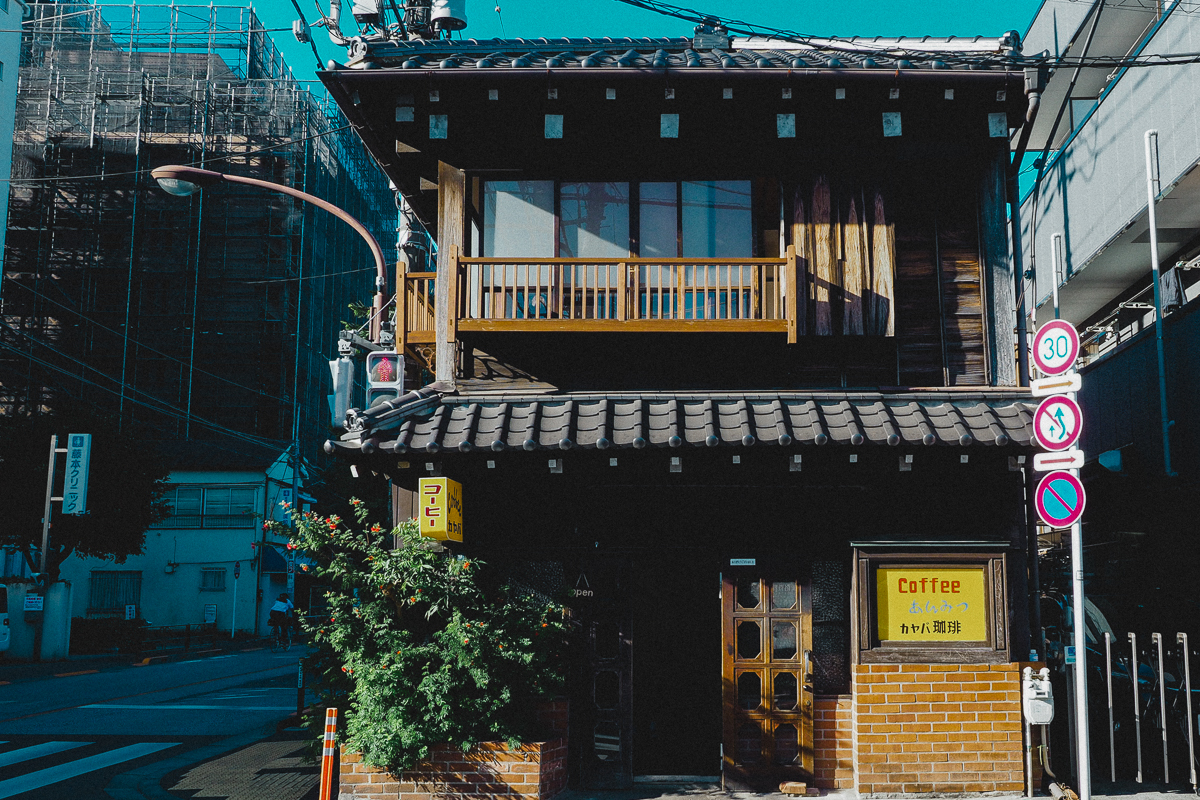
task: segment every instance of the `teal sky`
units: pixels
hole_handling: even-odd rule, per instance
[[[709,14],[821,36],[999,36],[1011,29],[1024,34],[1041,0],[838,0],[822,3],[805,3],[764,0],[752,3],[744,0],[696,0],[692,8]],[[690,36],[693,25],[681,20],[636,8],[613,0],[576,0],[562,3],[551,0],[500,0],[498,15],[495,0],[467,0],[468,27],[458,35],[467,38],[643,37]],[[272,34],[298,80],[313,79],[314,58],[308,45],[299,45],[289,31],[296,12],[288,0],[268,0],[254,5],[266,28],[280,30]],[[345,60],[345,51],[332,45],[323,30],[311,31],[323,59]],[[310,24],[316,17],[315,7],[310,0],[298,0]],[[322,7],[328,9],[328,0],[320,0]],[[351,0],[342,0],[347,9]],[[343,24],[348,34],[351,26]]]

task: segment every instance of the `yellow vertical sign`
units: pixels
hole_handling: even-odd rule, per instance
[[[985,573],[982,567],[950,567],[879,567],[876,576],[878,634],[880,641],[987,641]]]
[[[462,487],[458,482],[445,478],[422,478],[419,482],[419,529],[423,536],[437,540],[462,542]]]

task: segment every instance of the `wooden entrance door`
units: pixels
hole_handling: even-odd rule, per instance
[[[749,569],[722,576],[723,741],[723,780],[727,790],[776,790],[782,781],[811,781],[813,766],[813,705],[811,641],[811,595],[806,581],[799,580],[797,575],[769,575]]]

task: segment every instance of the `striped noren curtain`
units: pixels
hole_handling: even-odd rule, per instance
[[[895,335],[895,225],[886,215],[883,193],[878,189],[834,189],[823,175],[810,184],[801,184],[795,192],[792,237],[807,290],[802,297],[813,313],[804,316],[812,321],[800,333],[891,336]]]

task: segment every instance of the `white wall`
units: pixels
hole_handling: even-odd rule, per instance
[[[1160,135],[1160,170],[1164,190],[1180,179],[1200,158],[1200,63],[1125,70],[1114,80],[1096,110],[1046,169],[1037,216],[1036,264],[1052,264],[1052,232],[1064,234],[1068,275],[1085,274],[1088,263],[1109,245],[1110,240],[1146,212],[1144,132],[1156,128]],[[1144,49],[1145,53],[1191,53],[1200,49],[1200,28],[1194,15],[1178,8],[1164,20]],[[1052,280],[1049,269],[1039,269],[1034,300],[1041,305],[1052,295]],[[1031,204],[1027,198],[1021,209],[1025,248],[1030,244]],[[1149,272],[1149,247],[1144,247],[1131,257],[1130,266]],[[1113,296],[1128,286],[1127,281],[1111,286]],[[1027,264],[1031,253],[1025,252],[1024,260]]]
[[[72,616],[86,617],[90,598],[91,574],[94,570],[141,571],[140,616],[155,626],[204,622],[205,604],[217,605],[217,627],[228,631],[233,624],[235,601],[237,630],[251,632],[255,631],[258,579],[253,544],[261,538],[261,518],[256,518],[252,525],[232,529],[210,528],[154,528],[147,532],[143,554],[127,558],[123,564],[92,558],[70,557],[62,566],[62,578],[75,584]],[[258,513],[262,513],[265,476],[260,472],[173,472],[168,480],[172,484],[216,486],[258,484]],[[224,569],[225,585],[224,591],[206,591],[201,589],[202,571],[206,568]],[[241,568],[235,591],[234,562],[240,562]]]

